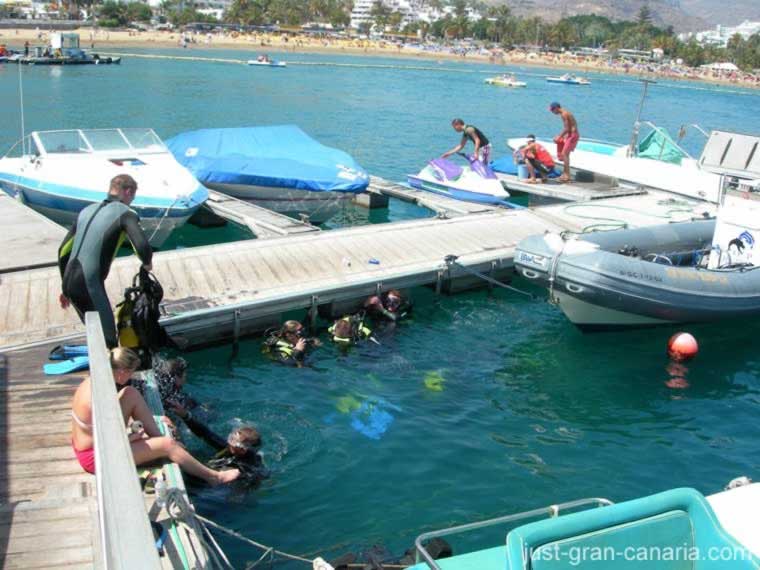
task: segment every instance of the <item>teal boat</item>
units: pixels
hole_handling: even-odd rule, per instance
[[[659,570],[739,570],[760,568],[760,535],[757,531],[760,520],[760,484],[746,484],[706,497],[692,488],[679,488],[617,504],[602,498],[589,498],[423,534],[416,541],[418,563],[408,570],[544,570],[567,569],[607,570],[621,568],[649,568]],[[430,539],[481,529],[487,527],[511,528],[503,545],[434,561],[423,545]]]

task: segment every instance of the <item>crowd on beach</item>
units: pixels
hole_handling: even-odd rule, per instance
[[[357,55],[368,55],[417,57],[444,60],[456,59],[504,65],[544,66],[607,73],[668,79],[701,81],[751,87],[760,87],[760,73],[714,69],[707,67],[691,67],[682,63],[667,61],[631,61],[606,57],[582,55],[571,52],[548,52],[528,48],[507,50],[500,48],[488,48],[474,42],[463,41],[443,42],[427,42],[420,40],[355,37],[321,34],[307,34],[264,32],[242,32],[226,30],[207,31],[155,30],[111,30],[79,29],[83,44],[91,48],[107,46],[112,47],[136,45],[181,47],[186,48],[211,48],[216,47],[274,51],[343,53]],[[5,30],[0,33],[0,44],[6,43],[11,47],[26,40],[46,42],[47,34],[38,30]]]

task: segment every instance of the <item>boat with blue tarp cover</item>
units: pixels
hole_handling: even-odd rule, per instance
[[[760,568],[760,540],[755,531],[757,527],[756,514],[760,504],[760,483],[751,484],[746,477],[731,482],[725,490],[706,497],[693,488],[679,488],[615,504],[604,498],[591,498],[578,500],[423,534],[416,541],[418,563],[407,570],[548,570],[574,568],[589,570],[656,568],[660,570],[751,570]],[[426,551],[425,541],[431,538],[449,536],[486,528],[509,529],[502,545],[436,560]]]
[[[189,169],[205,186],[231,196],[249,201],[277,212],[294,216],[306,214],[313,223],[324,222],[340,210],[342,205],[352,200],[355,194],[365,191],[369,183],[369,175],[351,156],[343,151],[323,145],[294,125],[277,126],[205,129],[181,133],[167,141],[167,145],[178,161]]]
[[[105,199],[112,178],[121,174],[129,174],[138,183],[138,192],[130,207],[139,214],[141,223],[154,247],[160,247],[175,228],[184,224],[208,198],[208,191],[184,168],[174,158],[153,130],[146,128],[125,128],[121,129],[80,129],[53,131],[35,131],[16,143],[0,161],[0,189],[65,227],[71,225],[80,211],[89,205]]]

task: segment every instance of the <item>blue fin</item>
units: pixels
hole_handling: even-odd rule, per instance
[[[89,368],[89,360],[88,356],[75,356],[75,357],[57,362],[44,364],[43,368],[45,375],[59,375],[84,370]]]
[[[79,356],[88,356],[88,349],[86,345],[60,345],[52,349],[49,356],[49,360],[63,360],[73,358]]]

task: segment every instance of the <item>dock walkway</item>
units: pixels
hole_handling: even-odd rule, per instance
[[[217,215],[225,219],[249,228],[259,239],[264,239],[319,231],[318,227],[272,211],[245,201],[209,189],[209,198],[204,205]]]
[[[66,229],[33,210],[25,206],[0,190],[0,228],[2,228],[2,248],[0,248],[0,273],[53,265],[57,264],[57,250],[66,233]]]
[[[367,193],[374,194],[395,198],[407,202],[413,203],[431,210],[440,216],[449,218],[478,213],[490,212],[500,208],[486,204],[482,204],[458,200],[430,192],[413,188],[402,184],[392,182],[375,176],[371,176]]]
[[[426,219],[346,228],[263,240],[254,240],[156,253],[153,268],[164,289],[164,323],[172,335],[181,336],[188,346],[224,340],[264,329],[277,321],[283,312],[343,302],[388,289],[432,284],[445,289],[453,279],[463,278],[463,271],[445,266],[444,257],[455,254],[468,267],[494,274],[511,270],[515,246],[525,237],[550,231],[586,231],[619,227],[636,227],[688,220],[714,208],[703,202],[676,199],[665,193],[650,192],[645,195],[519,210],[500,209],[447,219]],[[18,347],[70,337],[84,330],[73,310],[63,311],[57,303],[61,280],[56,267],[0,274],[0,347]],[[117,303],[139,267],[132,257],[116,259],[106,286],[113,303]]]
[[[74,457],[71,445],[71,396],[83,377],[79,374],[56,377],[44,377],[41,364],[46,361],[50,345],[0,356],[4,361],[0,381],[0,420],[2,425],[3,443],[0,447],[0,549],[4,568],[39,568],[43,567],[90,568],[94,566],[98,547],[95,478],[84,472]]]
[[[547,183],[530,184],[517,176],[497,172],[497,176],[508,190],[513,193],[517,192],[551,199],[567,201],[586,201],[612,198],[624,196],[640,195],[648,193],[645,189],[628,185],[621,185],[612,180],[590,181],[574,181],[562,184],[551,179]]]

